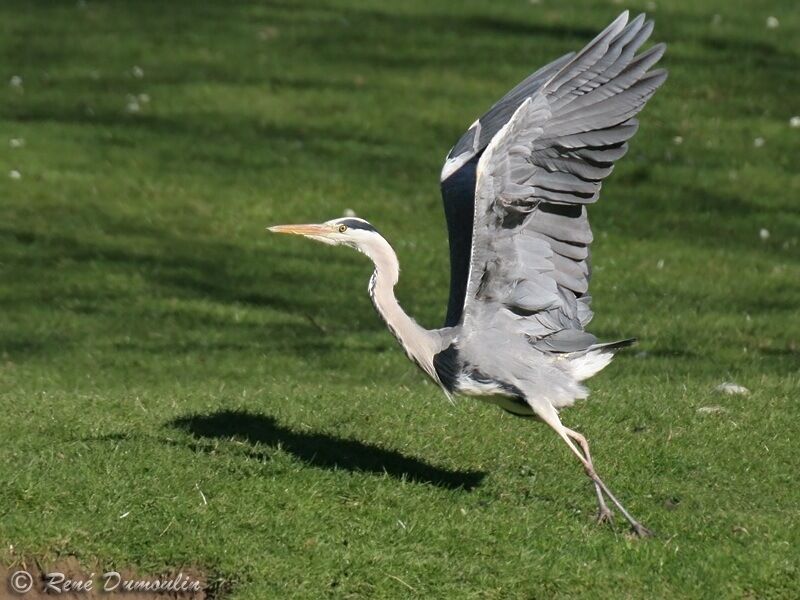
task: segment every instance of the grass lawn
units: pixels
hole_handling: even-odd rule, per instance
[[[629,598],[796,598],[800,596],[800,514],[797,440],[800,429],[800,130],[789,123],[800,111],[800,16],[794,0],[743,3],[724,0],[532,2],[424,1],[155,2],[3,0],[0,17],[0,564],[70,559],[151,574],[191,564],[208,574],[217,597],[240,600],[288,597]],[[409,312],[429,328],[442,324],[450,269],[437,178],[444,154],[469,123],[517,81],[544,63],[587,42],[624,8],[647,10],[656,18],[655,41],[667,41],[670,78],[641,115],[641,129],[590,213],[595,231],[592,332],[606,340],[635,336],[641,342],[590,383],[592,397],[561,416],[590,439],[598,470],[635,515],[660,535],[647,541],[630,539],[619,517],[614,527],[596,526],[593,490],[573,456],[551,430],[465,398],[452,405],[407,360],[373,311],[366,290],[371,264],[353,251],[265,234],[267,224],[328,220],[349,208],[376,224],[396,248],[404,270],[397,293]],[[713,390],[725,380],[749,387],[750,395],[726,396]]]

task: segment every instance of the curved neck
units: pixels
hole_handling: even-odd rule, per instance
[[[395,253],[387,241],[377,234],[368,243],[364,243],[358,249],[371,258],[376,268],[370,280],[369,289],[370,296],[377,311],[406,352],[409,358],[419,366],[436,381],[438,381],[433,365],[433,356],[441,350],[436,335],[422,327],[406,314],[395,297],[394,288],[399,278],[399,263]]]

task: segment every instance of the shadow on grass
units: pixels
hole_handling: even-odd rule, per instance
[[[187,432],[197,438],[236,439],[252,444],[261,444],[286,451],[305,463],[314,467],[380,474],[386,474],[394,478],[449,489],[462,489],[469,491],[480,485],[486,473],[478,471],[454,471],[434,466],[415,458],[370,444],[336,437],[322,433],[302,433],[279,425],[274,417],[242,411],[223,410],[211,414],[180,417],[170,421],[168,425]],[[251,454],[254,458],[267,459],[266,454],[255,450]]]

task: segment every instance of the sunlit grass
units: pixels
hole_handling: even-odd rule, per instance
[[[0,556],[5,561],[66,558],[151,572],[192,564],[212,575],[231,598],[302,597],[720,597],[791,598],[800,594],[796,440],[800,415],[800,181],[796,163],[800,27],[794,3],[658,2],[654,39],[667,42],[670,79],[641,116],[642,128],[592,209],[595,333],[606,340],[637,336],[641,342],[590,383],[592,398],[562,416],[591,440],[598,469],[635,514],[660,534],[655,540],[630,541],[623,526],[596,527],[592,489],[574,459],[550,430],[464,399],[453,406],[409,364],[374,313],[366,293],[370,264],[351,251],[266,235],[266,224],[327,220],[351,209],[374,222],[396,247],[403,267],[398,294],[409,312],[428,327],[442,324],[448,284],[447,241],[436,185],[446,149],[481,111],[534,68],[586,42],[624,7],[614,2],[544,2],[352,2],[299,3],[5,2],[0,6],[0,360]],[[722,396],[713,389],[724,380],[746,386],[747,396]]]

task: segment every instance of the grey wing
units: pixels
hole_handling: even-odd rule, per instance
[[[451,149],[447,156],[441,172],[441,188],[445,215],[447,223],[450,254],[450,291],[445,326],[454,326],[461,320],[469,270],[469,260],[472,238],[476,169],[479,157],[491,140],[508,121],[522,102],[536,92],[541,85],[561,69],[574,56],[574,52],[563,56],[540,69],[525,79],[496,103],[482,116],[474,122]]]
[[[531,97],[567,65],[574,64],[575,53],[570,53],[543,67],[524,80],[494,105],[490,110],[474,123],[449,152],[442,170],[441,187],[445,215],[447,224],[450,250],[450,291],[445,326],[454,326],[462,321],[468,279],[470,268],[477,169],[478,162],[487,145],[507,122],[525,99]],[[595,38],[579,55],[584,56],[588,50],[607,43],[609,36],[615,37],[608,45],[606,59],[611,62],[607,76],[613,76],[630,63],[636,51],[646,40],[652,30],[652,24],[646,23],[642,14],[619,31],[620,23],[628,18],[625,12]]]
[[[652,31],[652,24],[640,16],[626,27],[627,11],[521,104],[489,144],[477,164],[471,255],[462,319],[464,335],[469,336],[481,331],[516,333],[543,351],[568,352],[589,348],[597,339],[582,330],[591,318],[588,257],[592,234],[587,217],[587,205],[597,200],[603,179],[612,171],[614,162],[625,154],[628,140],[638,128],[634,117],[667,77],[663,70],[647,71],[662,57],[665,47],[660,44],[634,57],[635,52]]]

